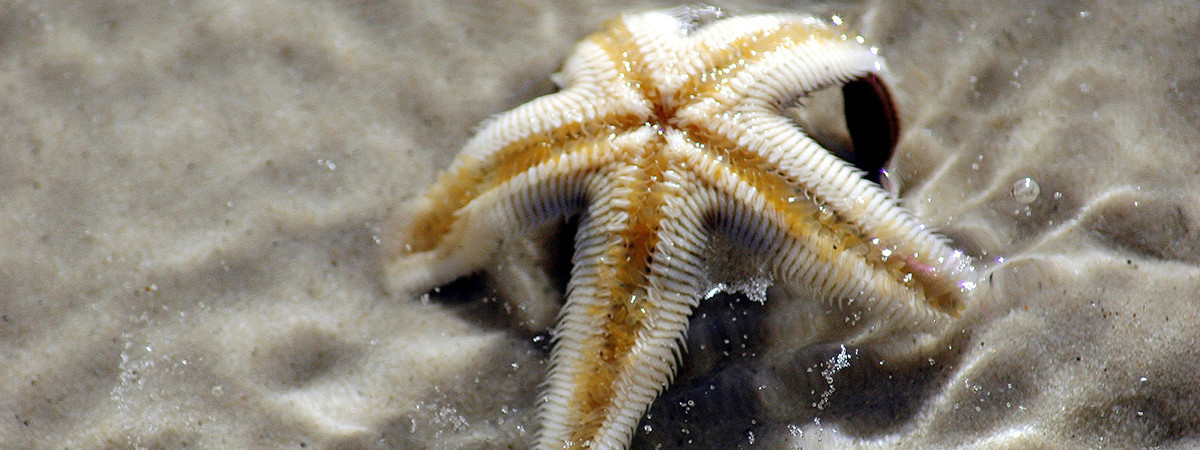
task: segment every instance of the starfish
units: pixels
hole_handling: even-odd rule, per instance
[[[818,90],[865,79],[881,90],[882,62],[875,49],[812,17],[781,15],[724,16],[678,11],[624,15],[579,43],[561,71],[560,90],[488,120],[415,206],[386,274],[390,282],[408,294],[425,291],[486,267],[503,240],[529,228],[574,215],[580,216],[566,300],[552,334],[551,363],[540,413],[539,448],[620,448],[628,446],[638,420],[675,375],[690,314],[705,295],[712,237],[719,234],[747,251],[776,284],[807,287],[829,302],[856,305],[917,328],[960,313],[969,289],[970,260],[916,220],[891,195],[806,135],[785,111],[799,98]]]

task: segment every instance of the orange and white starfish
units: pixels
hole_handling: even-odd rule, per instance
[[[401,239],[403,247],[387,269],[390,282],[409,293],[424,291],[487,266],[502,240],[528,228],[576,214],[581,215],[566,302],[554,332],[548,386],[540,413],[539,448],[621,448],[627,446],[640,417],[673,377],[691,312],[706,294],[710,237],[720,234],[749,251],[777,284],[805,287],[834,303],[853,302],[860,308],[920,327],[960,313],[969,285],[970,261],[918,222],[887,193],[807,136],[784,110],[807,93],[857,80],[877,80],[883,65],[873,49],[810,16],[765,15],[719,18],[689,13],[653,12],[622,16],[579,43],[561,72],[562,91],[536,99],[488,121],[418,204]]]

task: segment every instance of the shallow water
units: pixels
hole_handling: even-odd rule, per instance
[[[338,4],[282,2],[88,3],[47,1],[0,4],[0,397],[0,447],[471,447],[527,446],[536,430],[535,403],[545,369],[546,343],[535,321],[522,325],[499,299],[489,278],[428,299],[394,298],[383,289],[383,248],[406,200],[426,188],[482,119],[554,89],[550,78],[574,42],[620,11],[650,9],[664,4],[519,2],[448,7],[436,2]],[[955,331],[915,364],[898,365],[879,395],[788,396],[825,378],[772,385],[783,395],[754,409],[720,408],[748,385],[773,381],[744,374],[792,370],[839,357],[841,347],[793,348],[785,330],[797,313],[782,306],[738,310],[765,326],[760,339],[748,340],[754,359],[697,350],[674,395],[705,381],[723,388],[716,410],[744,413],[689,416],[729,445],[791,446],[1192,446],[1200,426],[1200,314],[1200,206],[1200,9],[1187,2],[1007,2],[966,1],[724,5],[735,11],[801,10],[824,16],[837,13],[883,49],[906,128],[891,167],[905,204],[977,258],[988,273]],[[639,443],[671,443],[688,424],[650,421]],[[862,370],[842,372],[843,393],[879,374]],[[715,313],[709,337],[742,331]],[[1039,186],[1036,198],[1013,186],[1027,177]],[[801,403],[824,398],[835,403],[815,412]]]

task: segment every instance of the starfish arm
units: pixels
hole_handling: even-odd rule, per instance
[[[727,38],[731,41],[721,47],[710,48],[705,51],[716,55],[713,70],[723,70],[725,76],[720,78],[727,88],[711,91],[711,100],[695,105],[699,114],[705,110],[712,114],[733,107],[744,110],[750,107],[774,111],[790,106],[799,98],[813,92],[873,73],[883,72],[883,63],[874,48],[865,46],[810,18],[773,16],[756,20],[754,24],[764,29],[743,31],[740,39]],[[683,114],[684,118],[690,118],[691,114]]]
[[[562,140],[577,135],[595,134],[610,125],[640,123],[650,116],[652,106],[613,72],[613,62],[606,48],[591,39],[580,42],[557,76],[557,80],[564,87],[561,91],[539,97],[512,110],[493,117],[481,124],[480,129],[465,145],[455,163],[450,168],[451,172],[461,165],[503,159],[508,154],[522,151],[531,136],[554,140]]]
[[[827,40],[833,37],[835,31],[811,16],[767,14],[739,16],[723,19],[704,26],[689,36],[690,57],[681,61],[682,71],[694,79],[704,79],[705,71],[736,70],[761,60],[768,52],[775,51],[784,43],[792,44],[816,39]],[[715,77],[709,74],[709,80],[726,77]],[[750,78],[741,81],[754,82]]]
[[[418,201],[400,241],[405,248],[393,248],[392,255],[398,261],[387,271],[393,287],[428,288],[476,269],[493,251],[498,238],[507,234],[499,230],[512,224],[501,220],[498,226],[488,226],[472,211],[494,201],[479,201],[478,197],[492,192],[518,189],[507,183],[512,179],[571,150],[576,143],[610,140],[623,131],[644,122],[651,108],[645,99],[613,72],[611,55],[596,42],[582,41],[564,65],[560,80],[566,85],[562,91],[541,97],[485,122],[430,190]],[[464,235],[480,235],[462,243]],[[478,248],[460,249],[467,242]]]
[[[873,73],[880,73],[884,64],[873,49],[854,42],[840,39],[819,38],[815,35],[807,40],[764,53],[760,60],[746,63],[746,70],[740,71],[729,83],[734,88],[724,92],[725,98],[717,98],[725,104],[736,104],[742,107],[755,107],[775,111],[792,105],[796,99],[813,92]]]
[[[657,102],[660,98],[668,97],[686,81],[686,74],[681,73],[676,63],[680,53],[685,51],[683,47],[686,30],[681,28],[678,18],[666,12],[660,11],[643,14],[624,15],[606,31],[597,34],[595,38],[597,42],[602,42],[619,66],[630,65],[623,75],[634,75],[627,77],[635,83],[640,84],[652,79],[652,85],[635,85],[634,88],[653,88],[651,101]]]
[[[718,152],[707,152],[697,147],[694,151],[681,154],[691,170],[698,174],[715,196],[716,230],[726,234],[753,254],[762,255],[778,282],[810,287],[828,300],[840,302],[861,300],[867,308],[877,308],[898,318],[911,318],[916,323],[927,323],[949,314],[957,314],[965,295],[953,274],[929,273],[931,269],[880,244],[877,236],[855,223],[846,220],[829,205],[814,201],[786,177]],[[943,246],[941,240],[922,227],[914,226],[909,229],[893,230],[938,245],[925,247],[921,257],[935,260],[961,258],[958,253]],[[871,211],[887,220],[911,215],[891,202],[876,206],[884,211]],[[870,184],[855,177],[854,183]]]
[[[871,241],[871,246],[904,262],[905,270],[914,277],[928,279],[928,300],[939,309],[954,313],[962,307],[960,298],[971,280],[973,269],[968,258],[950,248],[944,239],[928,230],[881,188],[862,179],[862,173],[826,150],[800,130],[782,111],[797,96],[881,71],[882,64],[872,49],[843,39],[814,34],[812,38],[767,52],[754,52],[759,57],[732,70],[727,88],[713,91],[712,97],[694,103],[679,113],[678,122],[715,148],[726,149],[728,159],[741,167],[753,167],[780,174],[804,196],[831,212],[837,220],[852,225]],[[778,38],[786,29],[782,28],[770,36]]]
[[[453,202],[438,196],[454,195],[460,191],[434,188],[423,198],[402,240],[407,246],[387,268],[387,278],[393,289],[408,295],[417,294],[477,270],[490,259],[503,239],[529,228],[556,218],[570,215],[582,207],[584,200],[584,187],[589,176],[601,167],[612,163],[620,154],[613,146],[624,146],[622,138],[595,137],[562,144],[562,151],[519,172],[504,176],[503,181],[486,189],[469,188],[482,191],[459,208],[447,213],[440,223],[430,219],[436,206]]]
[[[703,254],[708,239],[703,221],[708,205],[693,196],[694,175],[667,167],[658,176],[657,182],[645,185],[642,172],[631,166],[615,166],[596,189],[590,208],[581,220],[567,302],[554,334],[555,342],[541,416],[542,424],[537,448],[589,447],[594,448],[622,448],[628,445],[639,418],[672,378],[682,351],[682,339],[692,310],[696,306],[704,284]],[[651,240],[628,238],[651,232]],[[651,210],[642,209],[647,202],[657,206]],[[643,193],[642,201],[629,201]]]
[[[744,133],[734,136],[742,147],[761,155],[772,155],[766,165],[784,176],[790,184],[797,186],[810,201],[827,210],[830,220],[846,224],[868,239],[873,250],[894,261],[889,264],[905,266],[900,271],[929,281],[926,294],[932,305],[947,312],[956,313],[962,306],[961,300],[973,279],[973,268],[968,257],[950,247],[946,240],[916,220],[912,213],[899,205],[895,198],[878,186],[863,179],[861,172],[830,153],[798,129],[794,124],[780,116],[748,116],[750,121],[760,126],[758,134]]]

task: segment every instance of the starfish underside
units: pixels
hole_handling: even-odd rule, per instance
[[[775,15],[733,17],[702,24],[662,12],[623,16],[580,43],[561,72],[563,89],[489,120],[419,203],[402,238],[404,247],[388,269],[391,282],[410,294],[431,288],[486,267],[502,240],[525,229],[578,213],[580,219],[567,298],[556,326],[538,447],[627,447],[640,416],[673,377],[689,315],[704,295],[710,237],[720,232],[756,258],[776,284],[804,286],[831,302],[853,301],[890,319],[920,326],[960,312],[970,261],[920,224],[881,188],[862,179],[862,173],[828,152],[799,129],[784,110],[805,94],[878,74],[882,66],[874,50],[811,18]]]

